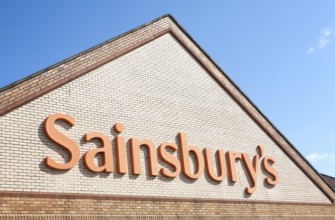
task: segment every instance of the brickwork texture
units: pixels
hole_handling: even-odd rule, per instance
[[[83,219],[88,218],[92,219],[131,218],[134,214],[146,218],[158,216],[168,219],[178,216],[185,219],[198,217],[204,219],[229,218],[253,216],[257,219],[269,217],[278,218],[293,216],[300,219],[310,215],[324,219],[331,219],[335,212],[332,202],[333,193],[313,172],[309,175],[297,164],[269,133],[264,130],[229,91],[229,82],[213,76],[205,65],[210,65],[212,70],[218,69],[204,58],[202,63],[190,52],[189,47],[195,48],[190,39],[184,39],[185,45],[179,40],[185,37],[175,23],[167,17],[120,38],[112,46],[108,43],[97,48],[92,52],[84,54],[27,81],[25,87],[15,86],[1,93],[0,97],[3,114],[0,118],[0,192],[18,192],[1,196],[0,216],[15,219],[23,213],[25,218],[42,217],[52,219],[70,218]],[[116,135],[112,128],[116,122],[124,123],[125,131],[121,134],[127,140],[132,137],[151,139],[157,146],[166,141],[178,143],[177,134],[184,131],[187,135],[189,144],[201,148],[210,147],[213,153],[217,150],[244,152],[251,156],[255,155],[257,145],[264,145],[265,155],[276,158],[275,168],[279,175],[279,183],[272,188],[263,182],[267,176],[262,168],[258,173],[257,190],[251,196],[244,193],[244,189],[251,184],[246,169],[241,163],[237,161],[237,171],[238,181],[233,185],[228,177],[221,183],[214,182],[206,174],[194,181],[189,179],[182,174],[173,179],[161,176],[153,177],[149,175],[147,159],[148,154],[144,149],[141,154],[142,175],[95,173],[88,171],[81,158],[78,165],[68,171],[57,171],[45,166],[44,157],[49,156],[60,162],[68,159],[66,153],[46,137],[44,129],[44,120],[53,113],[65,113],[75,118],[76,122],[73,128],[62,122],[57,123],[57,128],[73,140],[80,146],[81,156],[88,150],[99,147],[99,142],[84,142],[83,135],[92,131],[101,132],[113,140]],[[29,96],[37,93],[34,82],[39,82],[45,85],[36,99],[29,101]],[[62,197],[34,196],[34,193],[45,195],[56,193],[67,195],[75,194],[80,196],[74,198]],[[104,199],[79,197],[87,194],[106,196],[116,195],[121,197]],[[127,142],[128,152],[128,167],[131,172],[129,142]],[[25,104],[14,109],[16,98]],[[159,159],[159,168],[170,166]],[[301,158],[297,156],[297,161],[307,167]],[[115,166],[116,167],[115,145],[113,145]],[[86,59],[90,60],[83,65],[79,62]],[[137,199],[121,199],[133,196]],[[227,83],[227,88],[223,88],[222,83]],[[181,154],[174,153],[179,159]],[[128,50],[130,44],[132,49]]]

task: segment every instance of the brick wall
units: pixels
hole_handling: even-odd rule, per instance
[[[167,196],[182,197],[259,200],[331,203],[326,197],[296,166],[283,152],[199,64],[179,44],[169,33],[71,82],[1,117],[1,174],[4,180],[0,182],[0,190],[44,192],[91,193],[129,195]],[[68,172],[55,171],[45,167],[43,160],[46,156],[61,160],[58,147],[46,138],[43,129],[43,122],[46,117],[56,112],[63,112],[76,118],[76,125],[70,129],[66,125],[58,124],[59,128],[80,145],[82,156],[88,149],[97,147],[95,142],[83,143],[82,136],[91,131],[99,131],[113,139],[111,128],[117,121],[125,124],[124,136],[127,140],[131,137],[150,138],[157,146],[164,141],[176,142],[176,136],[180,131],[187,132],[189,145],[196,145],[201,148],[210,147],[213,151],[219,149],[244,152],[252,156],[256,154],[256,146],[261,143],[265,149],[265,155],[274,156],[277,160],[275,167],[279,173],[279,184],[273,188],[269,188],[262,183],[266,175],[261,171],[258,176],[258,190],[249,198],[244,193],[244,188],[249,185],[244,168],[238,162],[238,182],[232,185],[227,179],[219,184],[212,182],[206,175],[196,181],[191,181],[182,175],[172,180],[161,176],[154,178],[149,176],[147,171],[137,177],[130,175],[121,176],[117,174],[95,174],[88,171],[81,163]],[[160,161],[160,165],[167,165]]]
[[[335,214],[331,201],[278,145],[232,97],[194,57],[169,33],[163,34],[165,26],[170,25],[176,36],[185,37],[167,18],[145,28],[150,32],[153,28],[160,37],[94,70],[94,62],[104,64],[104,57],[113,54],[113,47],[108,44],[93,52],[64,64],[40,76],[50,86],[61,77],[67,78],[72,71],[76,70],[78,78],[20,107],[0,117],[0,174],[1,178],[0,190],[4,192],[22,192],[11,196],[1,195],[1,213],[11,214],[3,217],[19,218],[16,214],[38,214],[51,219],[76,217],[77,219],[110,218],[116,215],[166,215],[166,219],[176,216],[228,216],[233,215],[241,217],[246,215],[261,216],[294,216],[303,218],[307,215],[322,216],[326,219]],[[151,139],[157,146],[165,141],[178,143],[177,134],[182,131],[187,133],[189,145],[196,145],[200,148],[209,147],[214,151],[218,149],[237,151],[247,153],[251,156],[256,155],[256,145],[263,144],[266,155],[275,157],[277,161],[275,166],[279,174],[279,184],[271,188],[262,182],[266,176],[262,169],[258,174],[258,187],[255,193],[248,197],[243,191],[250,182],[246,175],[247,172],[240,162],[237,163],[238,182],[233,184],[227,179],[218,184],[212,181],[206,174],[194,182],[189,180],[182,174],[174,179],[159,176],[155,178],[148,175],[148,164],[144,161],[147,156],[146,152],[142,151],[142,175],[96,174],[90,172],[85,168],[81,159],[78,165],[69,171],[55,171],[45,166],[44,157],[49,156],[61,162],[67,159],[63,151],[47,139],[43,130],[43,122],[47,116],[57,112],[69,114],[77,120],[72,128],[62,123],[57,124],[58,129],[77,142],[80,147],[82,156],[87,150],[98,146],[97,142],[84,143],[83,134],[93,131],[102,132],[112,140],[116,135],[111,129],[116,122],[122,122],[125,126],[125,130],[122,134],[127,140],[131,137]],[[24,85],[31,85],[31,89],[20,88],[18,98],[37,92],[34,83],[45,83],[33,78]],[[54,193],[107,196],[108,199],[97,199],[89,197],[52,197]],[[0,94],[0,100],[6,105],[8,100],[15,104],[15,100],[11,96],[17,88],[14,87]],[[124,48],[134,43],[127,36],[119,39]],[[133,31],[132,39],[147,34],[140,29],[139,33]],[[74,62],[91,58],[93,62],[83,65]],[[87,68],[93,68],[89,73],[81,76],[80,72]],[[184,39],[188,47],[195,47],[188,39]],[[159,161],[160,166],[170,167],[162,161]],[[123,199],[108,197],[119,194]],[[128,149],[128,169],[131,166]],[[263,201],[273,201],[269,205]],[[162,200],[156,197],[168,198]]]
[[[0,219],[74,219],[78,220],[87,219],[334,219],[335,211],[334,206],[279,204],[249,203],[211,202],[177,201],[171,200],[171,201],[143,199],[108,199],[104,198],[94,199],[67,198],[66,196],[62,196],[50,198],[22,196],[20,197],[2,197],[0,201],[2,205],[0,208]]]

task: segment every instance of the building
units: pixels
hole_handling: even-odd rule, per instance
[[[0,219],[130,219],[134,217],[146,219],[244,219],[335,219],[334,191],[322,177],[241,91],[171,16],[167,15],[67,59],[0,90],[0,159],[1,163],[0,200]]]
[[[334,191],[335,187],[335,178],[324,174],[321,174],[321,175],[326,181],[333,189]]]

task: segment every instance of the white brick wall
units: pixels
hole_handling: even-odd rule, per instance
[[[162,196],[208,198],[311,202],[331,203],[324,194],[312,183],[262,130],[230,97],[220,86],[170,35],[167,34],[37,99],[5,115],[0,118],[0,190],[17,191],[56,192]],[[255,193],[249,198],[244,195],[244,188],[249,184],[240,162],[237,166],[239,181],[233,185],[226,180],[218,184],[203,176],[196,181],[190,181],[182,174],[173,180],[162,176],[155,178],[148,176],[148,170],[140,176],[109,174],[92,174],[84,166],[82,160],[72,169],[66,172],[54,171],[45,167],[43,160],[47,155],[62,162],[61,156],[54,150],[59,148],[46,138],[43,129],[43,122],[46,117],[57,112],[69,114],[77,120],[73,128],[59,124],[58,128],[79,144],[82,156],[89,148],[97,147],[93,142],[86,143],[81,140],[85,133],[98,130],[113,139],[112,126],[117,122],[124,123],[126,131],[122,133],[128,141],[129,137],[147,138],[152,139],[157,146],[164,141],[176,142],[178,132],[183,131],[187,133],[189,144],[205,147],[209,147],[213,150],[220,149],[244,152],[253,157],[257,145],[262,144],[265,149],[265,155],[273,155],[277,160],[275,167],[279,173],[279,183],[273,188],[267,188],[263,183],[265,176],[261,170],[258,174],[258,187]],[[131,168],[128,157],[129,171]]]

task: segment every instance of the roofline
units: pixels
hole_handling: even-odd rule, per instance
[[[335,177],[331,176],[321,173],[320,174],[320,175],[334,179],[335,179]]]
[[[5,91],[26,81],[68,62],[112,42],[132,33],[150,25],[164,18],[169,17],[178,27],[185,35],[206,57],[225,77],[233,86],[251,105],[269,124],[284,140],[294,151],[320,178],[334,193],[335,191],[330,185],[313,166],[309,162],[277,128],[259,109],[251,100],[248,96],[243,93],[242,91],[217,63],[216,64],[213,60],[202,48],[188,33],[176,20],[171,14],[166,14],[149,22],[143,25],[137,27],[117,36],[107,40],[95,46],[89,48],[83,51],[43,69],[5,86],[0,89],[0,94]],[[308,172],[303,169],[301,164],[295,161],[285,148],[274,138],[270,135],[268,131],[263,127],[265,126],[259,125],[269,137],[272,138],[291,159],[304,173]],[[320,186],[311,174],[306,174],[312,181],[313,183],[317,185],[334,204],[334,199]],[[250,114],[254,121],[258,124],[260,123],[253,117],[249,111],[245,109],[243,105],[237,100],[237,102],[246,112],[246,113]],[[222,84],[223,88],[226,87]],[[233,95],[230,94],[234,99]],[[205,69],[209,69],[205,67]]]
[[[264,119],[268,121],[269,123],[284,139],[295,151],[319,176],[323,179],[321,175],[313,165],[299,152],[283,133],[282,134],[279,130],[272,122],[254,103],[240,88],[217,63],[208,55],[205,51],[191,36],[177,21],[172,15],[168,15],[180,28],[184,33],[202,52],[226,77],[236,88],[247,100],[261,115]],[[328,182],[324,180],[324,181],[335,193],[335,190]]]
[[[320,173],[321,176],[324,180],[331,188],[335,193],[335,186],[333,187],[329,184],[331,183],[327,183],[329,182],[325,179],[325,177],[335,180],[335,177],[330,176],[325,174]]]
[[[0,88],[0,93],[17,85],[23,82],[41,74],[49,70],[57,67],[70,61],[90,52],[105,45],[123,37],[124,36],[143,28],[152,24],[164,18],[169,17],[174,21],[176,21],[172,16],[171,14],[166,14],[164,15],[159,17],[144,24],[125,32],[107,40],[101,43],[91,47],[62,60],[43,69],[28,75],[28,76],[24,77],[9,84]]]

